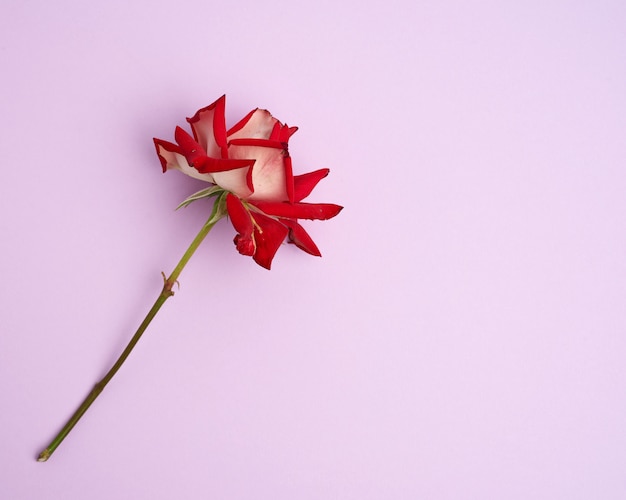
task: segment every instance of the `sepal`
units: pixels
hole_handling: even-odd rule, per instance
[[[182,202],[176,207],[176,211],[181,208],[186,207],[193,202],[205,198],[209,198],[218,195],[222,192],[224,192],[224,189],[216,185],[210,187],[199,191],[191,195]]]

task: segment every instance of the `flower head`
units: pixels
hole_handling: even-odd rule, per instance
[[[254,109],[228,131],[225,124],[225,95],[210,105],[201,109],[187,120],[191,127],[192,135],[178,126],[175,131],[175,143],[153,139],[164,172],[171,169],[177,169],[190,176],[211,183],[217,190],[204,190],[202,195],[189,197],[191,201],[220,192],[225,194],[226,209],[237,234],[233,240],[240,254],[251,256],[261,266],[270,269],[273,257],[285,238],[310,254],[320,256],[319,250],[309,235],[299,223],[298,219],[326,220],[336,216],[343,208],[334,204],[314,204],[301,202],[328,173],[327,168],[294,177],[287,142],[298,129],[281,123],[266,110]]]

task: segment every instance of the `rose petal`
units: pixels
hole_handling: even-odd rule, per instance
[[[240,138],[234,139],[228,141],[229,148],[231,146],[256,146],[272,148],[282,150],[286,149],[285,148],[286,143],[275,140],[256,138]]]
[[[225,95],[210,105],[197,111],[193,117],[186,119],[192,128],[195,140],[202,146],[208,156],[216,158],[226,158],[226,150],[227,144],[225,118]]]
[[[257,159],[251,169],[251,192],[246,198],[252,200],[283,201],[288,199],[287,183],[288,177],[284,153],[282,148],[234,144],[231,143],[229,147],[229,157],[233,159],[247,159],[252,158]]]
[[[289,240],[304,251],[312,255],[321,257],[321,254],[318,248],[311,238],[301,225],[294,220],[284,219],[281,222],[289,228]]]
[[[269,139],[272,133],[275,124],[279,121],[271,115],[267,110],[255,109],[234,126],[227,132],[227,138],[229,141],[240,138],[250,138]]]
[[[161,164],[163,173],[164,173],[171,168],[179,168],[179,159],[182,155],[184,163],[187,163],[182,151],[178,145],[162,140],[156,138],[152,138]]]
[[[254,213],[253,217],[256,223],[254,231],[254,235],[256,244],[256,251],[253,257],[256,263],[269,270],[274,256],[287,235],[289,231],[287,227],[275,220],[258,213]]]
[[[226,198],[226,203],[228,214],[235,229],[239,234],[245,237],[251,236],[254,228],[250,212],[245,207],[239,198],[229,193]]]
[[[213,173],[229,171],[242,168],[243,167],[251,167],[255,162],[255,160],[220,159],[211,158],[206,156],[204,157],[198,158],[193,166],[201,173]]]
[[[212,175],[208,173],[201,173],[193,167],[189,165],[180,147],[177,145],[155,138],[154,141],[157,153],[161,162],[163,172],[172,169],[178,170],[191,177],[202,180],[207,182],[214,183],[214,179]]]
[[[279,122],[277,122],[274,126],[272,133],[270,137],[271,140],[278,140],[276,141],[287,143],[289,139],[298,129],[298,127],[290,127],[286,124],[284,125]]]
[[[294,201],[298,202],[307,197],[312,191],[321,179],[325,178],[329,174],[329,169],[321,169],[315,171],[293,177],[294,185]]]
[[[287,199],[290,203],[294,203],[294,192],[295,194],[294,185],[294,180],[292,168],[292,164],[291,157],[287,154],[284,161],[285,163],[285,182],[287,194]]]
[[[254,164],[255,160],[222,159],[209,157],[205,154],[200,145],[185,131],[181,128],[177,127],[175,133],[175,137],[179,145],[189,164],[197,169],[201,173],[211,173],[231,170],[245,167],[249,167]]]
[[[251,195],[252,191],[249,186],[247,181],[248,173],[252,167],[245,167],[232,170],[215,172],[211,174],[216,184],[228,191],[243,199],[245,199]]]
[[[175,130],[175,139],[186,158],[188,163],[193,166],[196,166],[198,160],[207,156],[204,149],[202,147],[193,137],[182,128],[177,126]]]
[[[296,203],[292,204],[288,203],[255,201],[254,205],[263,212],[268,215],[293,219],[327,220],[337,215],[344,207],[333,204],[327,204],[321,203],[317,204],[303,203]]]

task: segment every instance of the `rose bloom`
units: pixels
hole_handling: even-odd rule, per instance
[[[175,131],[175,143],[153,139],[164,171],[176,169],[190,176],[215,185],[227,192],[226,206],[229,217],[237,233],[233,241],[241,254],[251,256],[261,266],[270,269],[273,257],[285,238],[309,254],[320,256],[319,250],[309,235],[299,223],[298,219],[326,220],[336,216],[343,208],[334,204],[314,204],[301,202],[328,173],[328,168],[301,175],[293,176],[291,158],[288,151],[288,139],[297,131],[297,127],[290,127],[274,118],[267,110],[254,109],[228,131],[225,125],[225,96],[201,110],[187,120],[193,130],[191,135],[178,126]]]

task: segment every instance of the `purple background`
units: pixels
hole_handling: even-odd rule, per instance
[[[0,374],[0,499],[117,499],[617,499],[626,499],[626,166],[626,4],[621,1],[469,1],[299,2],[111,0],[104,2],[3,0],[0,10],[1,293]],[[301,130],[290,141],[297,174],[327,166],[331,172],[309,199],[347,207],[336,220],[305,223],[325,257],[317,260],[285,244],[268,273],[234,250],[232,226],[222,220],[181,276],[181,291],[168,302],[121,371],[47,465],[34,459],[117,356],[161,289],[161,272],[171,270],[207,216],[210,204],[200,202],[177,213],[173,207],[203,185],[176,172],[162,175],[151,137],[172,140],[174,127],[225,92],[229,126],[257,105]]]

